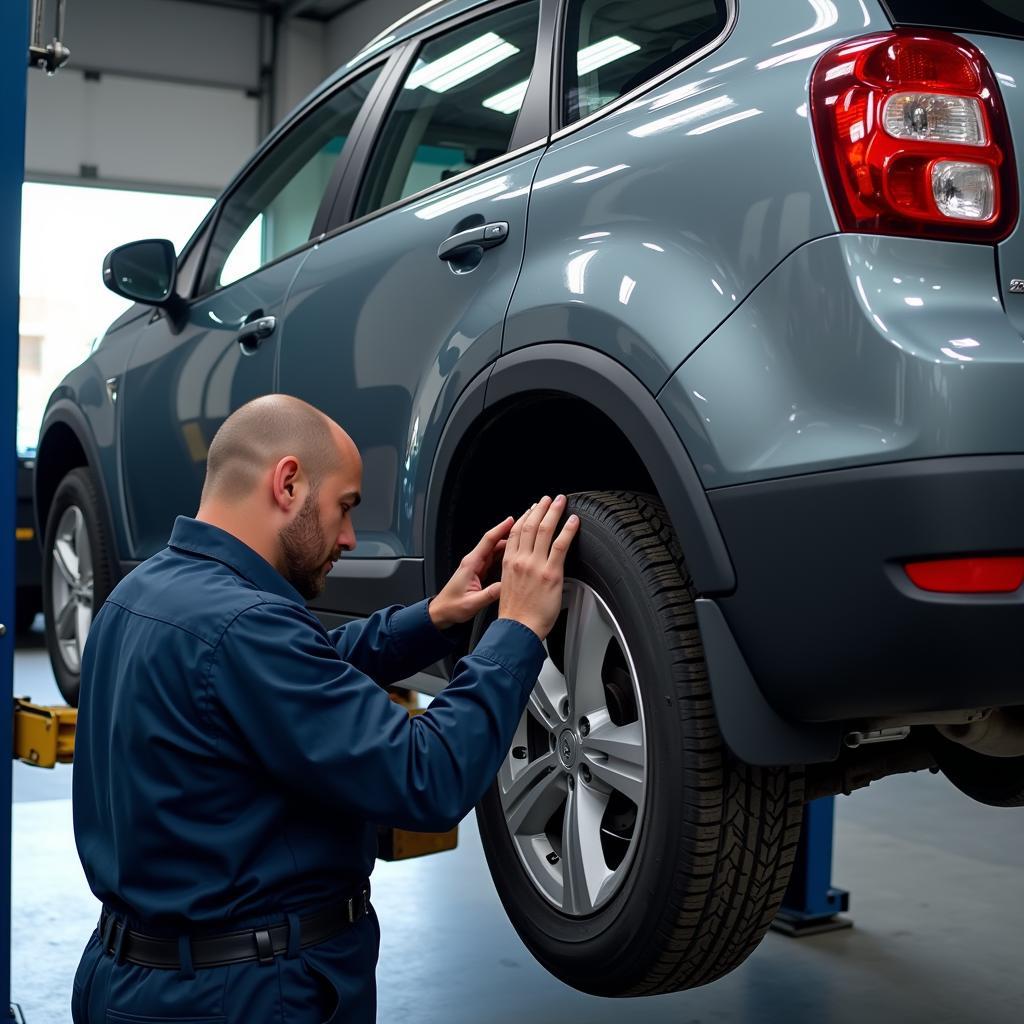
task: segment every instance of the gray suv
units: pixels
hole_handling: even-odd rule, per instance
[[[421,8],[372,42],[284,121],[229,186],[181,254],[155,239],[115,249],[103,268],[108,287],[136,301],[52,395],[40,437],[34,500],[44,541],[47,635],[55,673],[72,703],[90,618],[117,578],[164,545],[176,514],[196,511],[209,440],[231,410],[263,392],[290,392],[325,410],[353,433],[367,467],[356,551],[336,565],[315,610],[326,625],[432,593],[483,529],[542,493],[570,492],[583,526],[569,566],[562,616],[511,750],[478,814],[487,859],[508,915],[535,957],[566,983],[603,995],[655,993],[707,983],[738,966],[760,941],[785,893],[806,802],[898,772],[937,767],[974,799],[1005,806],[1024,803],[1024,248],[1015,153],[1024,132],[1024,14],[1015,0],[448,0]],[[434,693],[450,665],[411,681]]]

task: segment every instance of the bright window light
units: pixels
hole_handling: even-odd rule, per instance
[[[620,36],[612,36],[579,50],[577,57],[577,71],[579,75],[584,75],[625,56],[641,49],[639,45]]]
[[[521,108],[529,82],[528,78],[484,100],[482,106],[506,114],[516,113]]]
[[[518,52],[518,48],[494,33],[486,33],[444,56],[415,69],[408,77],[405,87],[411,89],[423,86],[437,93],[446,91],[497,64]]]

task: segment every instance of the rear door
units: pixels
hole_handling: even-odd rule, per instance
[[[407,45],[404,69],[380,115],[378,131],[367,142],[362,175],[343,184],[334,213],[338,228],[318,245],[301,270],[288,304],[288,333],[281,346],[279,387],[323,409],[350,432],[364,456],[363,500],[356,514],[357,549],[335,566],[318,606],[342,613],[365,613],[388,599],[410,601],[422,596],[422,542],[417,525],[432,460],[445,419],[462,390],[499,355],[504,316],[522,263],[529,192],[548,128],[548,48],[537,46],[541,0],[491,5],[449,22]]]
[[[978,47],[986,57],[996,75],[1002,99],[1009,119],[1020,191],[1024,196],[1024,2],[1020,0],[972,0],[968,3],[957,0],[884,0],[894,24],[946,29],[963,35]],[[1014,325],[1024,336],[1024,229],[1019,219],[1015,232],[997,248],[1003,306]]]
[[[176,514],[194,514],[198,506],[210,440],[225,418],[244,402],[273,390],[277,350],[284,333],[284,301],[299,268],[309,253],[309,240],[325,197],[331,194],[349,138],[358,127],[359,114],[382,72],[380,63],[333,91],[269,148],[217,206],[211,220],[201,270],[194,250],[185,261],[182,285],[189,302],[179,325],[161,314],[152,316],[135,345],[122,382],[115,382],[122,415],[122,462],[125,498],[135,559],[147,558],[166,543]]]

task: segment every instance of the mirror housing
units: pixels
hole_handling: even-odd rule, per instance
[[[148,239],[133,242],[117,247],[107,254],[103,263],[103,282],[112,292],[132,301],[165,308],[175,300],[176,266],[176,256],[173,244],[167,239]]]

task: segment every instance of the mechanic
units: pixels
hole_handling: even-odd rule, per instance
[[[375,1020],[375,973],[380,934],[367,883],[376,855],[376,824],[434,832],[452,828],[482,796],[503,761],[545,656],[542,642],[559,614],[565,554],[579,526],[574,516],[556,533],[566,498],[544,498],[514,521],[510,517],[487,532],[436,596],[405,608],[394,606],[327,632],[303,602],[319,593],[334,562],[356,544],[350,511],[360,502],[362,465],[355,443],[334,421],[296,398],[271,394],[244,405],[224,422],[211,443],[197,518],[177,517],[168,546],[127,575],[112,592],[92,624],[83,660],[73,796],[75,839],[90,887],[104,908],[76,973],[72,999],[75,1024],[127,1021],[311,1024]],[[433,664],[465,639],[466,624],[497,599],[499,615],[424,714],[411,719],[383,688]],[[501,580],[486,587],[483,580],[501,555]]]

